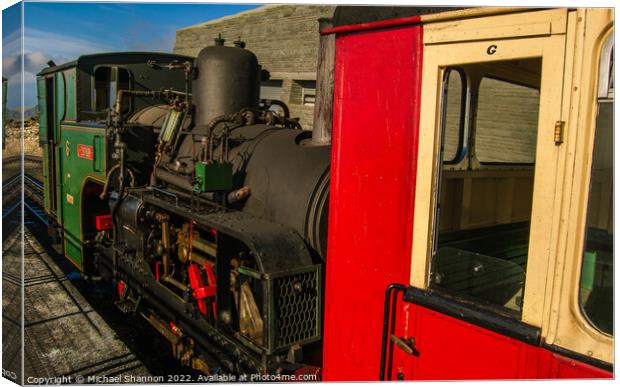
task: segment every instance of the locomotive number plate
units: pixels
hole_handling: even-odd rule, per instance
[[[79,158],[87,159],[89,160],[93,160],[93,147],[88,145],[78,144],[77,149],[77,154]]]

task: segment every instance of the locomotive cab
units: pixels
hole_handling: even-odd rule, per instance
[[[79,269],[89,271],[92,265],[92,255],[89,248],[97,231],[108,224],[109,210],[106,202],[99,197],[107,180],[106,176],[115,163],[111,152],[113,140],[106,134],[108,110],[113,109],[117,91],[123,89],[140,91],[157,90],[167,86],[183,91],[185,82],[182,74],[165,74],[146,65],[148,60],[167,61],[186,61],[192,58],[177,55],[150,53],[109,53],[83,56],[74,61],[45,68],[37,76],[38,99],[40,116],[39,141],[43,151],[43,172],[45,192],[45,209],[52,225],[59,225],[50,231],[61,244],[65,256]],[[127,129],[128,161],[137,171],[152,166],[156,135],[151,127],[142,128],[132,127]],[[129,115],[155,103],[151,97],[134,97],[124,101],[122,111],[124,115]],[[139,173],[136,177],[139,185],[144,182],[145,176]]]

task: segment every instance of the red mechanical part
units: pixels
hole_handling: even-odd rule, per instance
[[[169,326],[171,331],[176,335],[179,335],[180,331],[180,330],[177,325],[173,322],[169,322]]]
[[[95,224],[96,228],[98,231],[111,229],[112,227],[112,220],[111,215],[96,215],[95,218]]]
[[[156,280],[159,281],[160,281],[160,268],[162,264],[162,262],[156,262],[155,267]]]
[[[125,291],[126,285],[124,282],[119,280],[117,283],[117,290],[119,298],[120,299],[122,299]]]
[[[206,316],[207,312],[207,300],[211,305],[214,317],[215,316],[216,310],[215,300],[213,299],[216,293],[215,276],[211,267],[207,262],[204,268],[207,275],[208,284],[205,285],[202,278],[199,265],[193,263],[189,265],[188,270],[190,285],[193,290],[192,296],[197,300],[199,309],[202,314]],[[213,298],[208,301],[207,298]]]

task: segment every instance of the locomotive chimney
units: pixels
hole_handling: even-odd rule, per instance
[[[319,40],[319,52],[317,66],[316,95],[314,110],[314,120],[312,138],[311,144],[316,146],[327,145],[331,145],[332,118],[333,106],[334,72],[335,44],[335,34],[321,34]],[[333,27],[331,18],[319,18],[319,31]]]

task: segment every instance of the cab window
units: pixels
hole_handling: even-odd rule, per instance
[[[579,298],[583,313],[594,327],[607,334],[613,334],[613,109],[614,105],[613,90],[613,41],[608,41],[602,53],[600,71],[597,113],[586,222]]]
[[[94,73],[93,101],[93,111],[97,112],[101,112],[114,107],[116,96],[118,90],[130,90],[130,75],[127,69],[116,67],[103,66],[97,68]],[[123,102],[123,112],[125,113],[129,111],[131,107],[131,100],[126,98]]]

